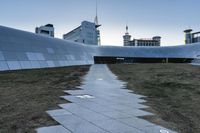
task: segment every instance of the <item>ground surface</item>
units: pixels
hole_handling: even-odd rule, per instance
[[[127,85],[123,82],[118,80],[116,76],[110,71],[106,65],[92,65],[88,74],[83,77],[82,85],[79,86],[80,90],[66,91],[68,95],[62,97],[72,103],[60,104],[61,109],[53,110],[48,111],[48,114],[56,121],[61,125],[44,127],[37,129],[38,133],[55,133],[55,131],[60,131],[58,133],[160,133],[160,130],[166,130],[170,133],[176,133],[168,129],[160,126],[149,122],[143,119],[138,118],[138,116],[154,115],[146,111],[141,110],[141,108],[149,108],[146,106],[139,103],[145,102],[142,95],[131,93],[132,91],[126,89],[122,89]]]
[[[58,97],[64,95],[63,89],[64,90],[74,89],[74,87],[80,84],[81,77],[86,74],[90,66],[83,66],[79,67],[74,67],[60,68],[50,69],[34,70],[30,70],[10,72],[1,72],[0,75],[0,133],[30,133],[35,132],[35,128],[51,125],[58,124],[50,118],[45,112],[46,111],[52,109],[58,108],[58,103],[66,103],[66,101],[59,100],[61,99]]]
[[[161,124],[167,127],[175,129],[182,133],[200,133],[200,66],[193,66],[185,64],[136,64],[134,65],[111,65],[109,66],[114,73],[118,75],[120,79],[128,82],[128,89],[134,90],[137,93],[147,96],[148,103],[145,104],[152,106],[149,110],[157,114],[158,117],[147,117],[145,118],[154,122]]]

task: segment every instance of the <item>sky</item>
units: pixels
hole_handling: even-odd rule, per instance
[[[123,39],[122,37],[125,33],[125,28],[127,24],[129,28],[129,33],[133,36],[131,37],[136,39],[143,38],[150,38],[158,35],[162,37],[162,46],[168,46],[179,45],[184,44],[184,35],[183,31],[186,29],[191,28],[195,31],[200,31],[200,23],[199,10],[200,0],[98,0],[98,11],[99,23],[103,25],[100,27],[101,35],[101,41],[102,45],[110,45],[123,46]],[[83,20],[91,21],[93,22],[95,17],[96,11],[96,0],[1,0],[0,5],[0,25],[14,28],[27,31],[34,32],[36,26],[46,25],[44,24],[50,23],[54,24],[55,30],[55,34],[57,38],[62,38],[62,35],[79,26]]]

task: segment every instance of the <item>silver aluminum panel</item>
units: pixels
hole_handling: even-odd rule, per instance
[[[53,61],[47,61],[48,67],[55,67],[55,65]]]
[[[111,57],[115,56],[120,57],[139,57],[146,58],[144,57],[155,58],[200,58],[200,43],[192,44],[188,45],[184,45],[169,47],[127,47],[105,46],[95,46],[83,45],[79,43],[58,39],[41,36],[35,34],[14,29],[0,26],[0,54],[1,70],[11,70],[33,68],[58,67],[64,66],[81,65],[90,64],[94,64],[94,56],[106,56]],[[8,63],[4,64],[6,60]]]
[[[5,70],[9,70],[9,68],[6,61],[0,61],[0,69],[1,71]]]
[[[47,68],[48,66],[48,65],[46,61],[39,61],[40,67],[43,68]]]
[[[0,61],[6,60],[5,59],[3,53],[0,51]]]
[[[31,69],[32,67],[31,62],[29,61],[20,61],[20,62],[22,69]]]
[[[18,60],[16,52],[13,52],[3,51],[3,53],[5,60],[10,61],[17,61]]]
[[[32,68],[40,68],[40,64],[39,61],[30,61],[32,66]]]
[[[20,64],[19,61],[7,61],[8,66],[10,70],[15,70],[22,69]]]

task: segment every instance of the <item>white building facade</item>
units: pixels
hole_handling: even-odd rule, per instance
[[[126,32],[124,36],[123,37],[124,46],[160,46],[161,44],[161,38],[160,36],[156,36],[152,38],[146,39],[135,39],[131,40],[131,35],[129,35],[128,30],[128,26],[126,26]]]
[[[86,21],[83,21],[80,26],[73,30],[63,35],[63,39],[81,43],[91,45],[99,45],[100,31],[99,32],[98,27],[101,25],[97,25],[94,23]]]

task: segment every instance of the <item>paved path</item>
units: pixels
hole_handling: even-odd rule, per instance
[[[146,108],[148,107],[139,103],[146,102],[140,98],[144,96],[142,96],[131,93],[131,91],[122,88],[127,85],[123,82],[119,81],[115,75],[110,71],[106,65],[93,65],[90,70],[88,74],[84,78],[83,85],[79,87],[82,90],[70,91],[65,91],[71,95],[61,97],[73,103],[60,104],[61,109],[49,111],[46,112],[61,125],[41,128],[37,129],[37,133],[169,133],[176,133],[172,131],[139,118],[136,116],[153,115],[151,113],[140,110],[140,108]]]

